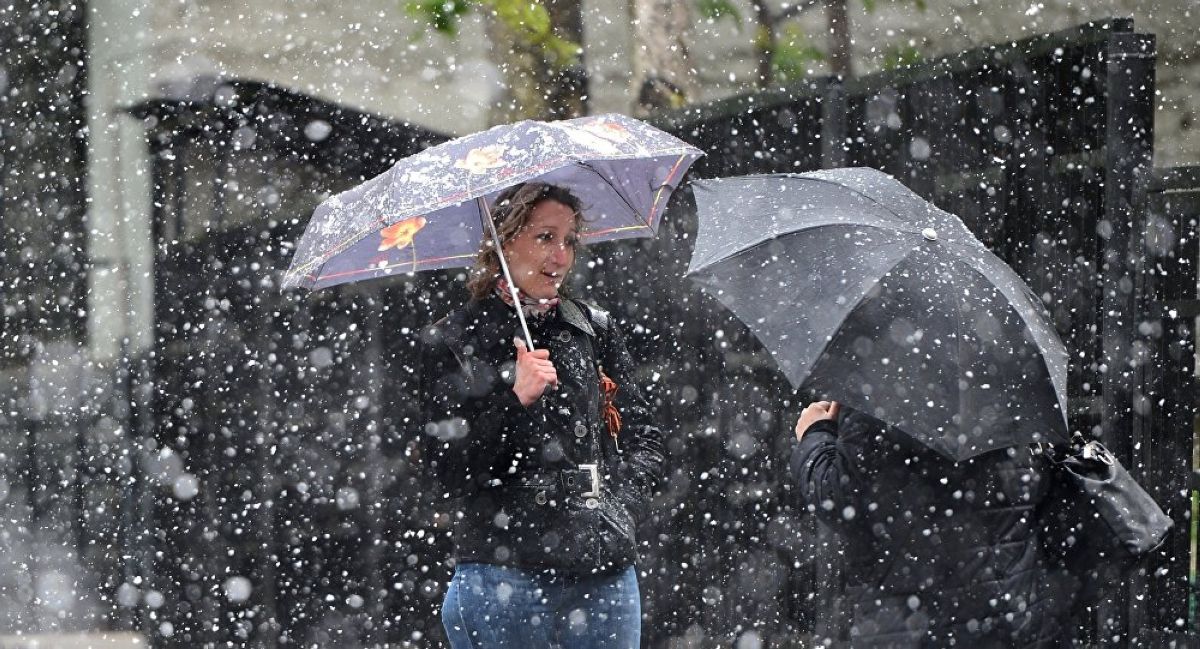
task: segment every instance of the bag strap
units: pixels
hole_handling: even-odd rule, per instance
[[[605,370],[606,361],[610,358],[611,349],[610,345],[611,317],[609,312],[593,304],[572,300],[571,302],[586,314],[594,332],[594,337],[589,337],[589,342],[593,343],[592,356],[596,368],[602,403],[600,415],[609,435],[619,450],[619,432],[622,426],[620,413],[615,404],[615,395],[621,388]]]
[[[1117,463],[1115,456],[1098,440],[1093,439],[1089,440],[1077,431],[1065,446],[1039,442],[1030,445],[1030,454],[1042,457],[1053,466],[1060,466],[1068,457],[1078,457],[1090,461],[1098,461],[1111,466]]]

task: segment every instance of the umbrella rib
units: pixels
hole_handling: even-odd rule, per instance
[[[896,211],[887,205],[854,187],[818,177],[809,176],[805,176],[804,179],[827,184],[843,188],[852,192],[879,206],[897,218],[903,223],[907,224],[906,219]],[[936,209],[940,210],[937,206],[925,201]],[[919,195],[913,194],[919,197]]]
[[[847,190],[854,193],[879,206],[898,219],[903,223],[907,223],[904,217],[883,203],[871,196],[851,186],[823,178],[802,174],[784,174],[780,175],[768,174],[759,174],[761,175],[745,176],[745,180],[763,180],[778,179],[780,177],[806,181],[812,181],[827,184]]]
[[[1036,330],[1025,316],[1020,309],[1016,308],[1014,297],[1008,294],[1003,287],[994,282],[981,270],[967,260],[960,259],[967,268],[999,290],[1008,298],[1008,302],[1013,306],[1012,310],[1020,320],[1024,323],[1026,328],[1034,338],[1035,345],[1040,348],[1041,344],[1036,338],[1034,334]],[[1066,404],[1060,403],[1061,414],[1064,418],[1064,423],[1067,415]],[[1054,375],[1048,364],[1046,366],[1047,372],[1051,379],[1052,384],[1055,384]],[[1054,385],[1056,393],[1056,399],[1059,389],[1059,385]],[[1044,363],[1046,354],[1042,353]],[[1017,276],[1018,281],[1023,281]],[[1066,353],[1065,344],[1064,346],[1064,353]],[[1065,392],[1065,386],[1063,388]]]
[[[581,167],[590,171],[597,176],[608,185],[627,207],[636,219],[641,220],[644,226],[649,227],[648,219],[642,217],[636,209],[616,186],[601,173],[585,161],[580,160],[576,163]]]
[[[327,279],[345,277],[370,273],[384,271],[405,266],[411,266],[412,270],[408,272],[416,273],[419,265],[437,263],[459,259],[467,259],[477,257],[476,253],[470,254],[454,255],[439,257],[428,257],[410,261],[398,262],[394,264],[389,264],[385,266],[374,266],[361,269],[357,269],[327,274],[320,277],[320,279]],[[314,280],[318,278],[309,276]],[[430,269],[424,268],[420,270],[428,270]]]
[[[961,308],[956,308],[953,320],[956,328],[956,357],[958,360],[957,365],[961,368],[961,361],[964,356],[964,349],[963,345],[964,337],[963,317]],[[893,269],[898,266],[903,262],[911,258],[911,253],[922,249],[918,246],[894,265]],[[960,393],[955,410],[962,416],[962,400]],[[956,307],[961,306],[961,298],[952,292],[951,295],[956,302]],[[958,258],[950,259],[952,263],[961,261]],[[988,277],[982,276],[986,282]],[[963,264],[969,268],[970,264]]]
[[[646,219],[647,223],[647,227],[653,227],[652,223],[664,190],[671,187],[671,182],[680,167],[686,158],[686,155],[681,155],[677,160],[662,183],[655,192],[655,196]],[[666,206],[664,205],[664,211]]]
[[[953,260],[983,280],[987,285],[992,286],[1004,294],[1012,311],[1026,327],[1032,337],[1035,329],[1031,325],[1028,320],[1016,306],[1012,296],[1008,295],[1003,288],[994,282],[982,271],[974,266],[969,260],[960,257]],[[1055,391],[1056,402],[1059,390],[1058,386],[1054,384],[1054,375],[1048,363],[1044,353],[1041,353],[1042,360]],[[962,357],[962,316],[960,308],[956,321],[959,327],[959,357]],[[1066,413],[1065,404],[1058,403],[1066,424]],[[1036,349],[1041,347],[1035,337],[1033,342]]]
[[[687,276],[705,269],[711,265],[733,259],[772,241],[788,235],[796,234],[824,227],[850,226],[875,229],[885,233],[895,234],[895,231],[878,225],[862,223],[838,223],[822,222],[772,234],[757,240],[730,254],[708,261],[702,266],[688,269],[684,274]]]
[[[886,204],[854,187],[827,179],[803,174],[785,174],[781,177],[804,180],[809,180],[845,189],[879,206],[898,219],[903,224],[908,224],[907,219]],[[902,184],[896,181],[903,188],[938,211],[948,215],[953,216],[909,189]],[[745,179],[764,180],[780,177],[776,175],[764,174],[755,176],[746,176]],[[920,232],[915,228],[912,232]],[[887,176],[893,180],[894,178],[889,175]]]
[[[964,338],[963,315],[961,307],[961,297],[955,295],[956,307],[956,312],[954,320],[956,327],[956,341],[958,365],[961,369],[961,364],[964,357]],[[963,407],[962,389],[960,388],[957,399],[956,410],[965,423],[966,419],[962,411]],[[961,264],[966,266],[970,269],[970,264]],[[960,260],[954,259],[955,263]],[[987,281],[986,277],[982,278]]]
[[[809,372],[809,378],[813,375],[819,360],[829,348],[837,334],[836,330],[833,335],[829,336],[824,342],[817,353],[812,356],[813,360]],[[852,303],[844,313],[848,315],[852,313],[865,303],[867,296],[874,287],[879,283],[883,276],[880,276]],[[914,252],[919,250],[920,246],[914,246],[891,265],[893,269],[898,266],[910,257]],[[801,384],[807,382],[807,378]]]
[[[844,188],[879,206],[897,218],[903,223],[908,224],[907,220],[895,210],[871,196],[853,187],[817,177],[809,177],[804,178]],[[964,247],[972,250],[979,249],[988,250],[967,227],[968,241],[976,243],[972,247],[962,242],[947,241],[943,243]],[[901,187],[943,214],[960,221],[962,220],[946,211],[912,191],[902,184],[896,181]],[[915,228],[912,232],[919,232]],[[887,176],[893,180],[894,178],[889,175]]]

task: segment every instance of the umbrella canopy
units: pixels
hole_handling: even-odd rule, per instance
[[[318,205],[301,239],[282,287],[318,289],[347,282],[413,272],[471,265],[485,235],[485,211],[496,195],[509,186],[535,180],[565,187],[581,199],[587,221],[584,243],[624,238],[654,236],[668,198],[690,166],[703,152],[647,124],[622,115],[608,114],[555,122],[521,121],[450,141],[399,161],[390,170]]]
[[[957,217],[933,206],[887,175],[873,169],[848,168],[793,175],[763,175],[695,182],[694,189],[700,215],[700,229],[688,274],[743,321],[771,353],[793,386],[810,390],[876,416],[956,461],[988,451],[1034,442],[1066,442],[1066,351],[1041,304],[1015,272],[983,246]]]

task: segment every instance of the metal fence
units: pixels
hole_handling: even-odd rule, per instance
[[[339,190],[440,139],[411,126],[382,124],[363,115],[263,86],[217,83],[195,102],[148,103],[138,110],[152,120],[157,236],[157,345],[149,374],[145,445],[151,452],[153,528],[146,541],[142,571],[162,602],[144,617],[159,646],[192,646],[205,642],[323,646],[430,645],[442,638],[436,610],[447,578],[449,514],[409,458],[416,423],[413,369],[419,329],[465,298],[454,271],[342,288],[302,298],[280,295],[276,282],[303,223],[322,192]],[[1174,490],[1187,477],[1192,415],[1188,322],[1147,316],[1163,300],[1194,298],[1194,226],[1167,189],[1150,194],[1154,41],[1120,19],[848,81],[816,80],[785,91],[735,98],[659,118],[657,122],[710,153],[693,170],[698,177],[863,164],[881,168],[963,219],[1043,296],[1072,352],[1072,426],[1102,436],[1183,522]],[[670,476],[641,535],[646,643],[652,646],[706,646],[744,641],[799,647],[844,634],[836,615],[836,539],[797,512],[781,475],[790,428],[801,404],[743,325],[680,278],[696,232],[688,192],[679,193],[657,239],[600,245],[578,261],[575,289],[615,311],[669,433]],[[1181,562],[1188,556],[1177,535],[1159,563],[1092,613],[1082,635],[1127,643],[1177,629]],[[1169,246],[1146,232],[1173,233]],[[1149,240],[1164,254],[1140,255]]]

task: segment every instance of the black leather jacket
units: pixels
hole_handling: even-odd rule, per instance
[[[529,321],[536,348],[548,348],[561,384],[526,409],[512,390],[515,362],[514,338],[522,336],[516,313],[496,297],[488,297],[454,311],[425,332],[422,343],[421,389],[426,465],[449,497],[461,500],[455,523],[456,559],[461,562],[479,562],[580,573],[615,572],[637,560],[635,529],[661,479],[664,457],[661,431],[650,422],[647,404],[633,380],[633,364],[617,327],[601,309],[566,299],[549,317]],[[615,401],[624,422],[617,439],[611,437],[603,420],[598,365],[620,386]],[[588,464],[595,465],[595,482]]]
[[[956,463],[923,446],[905,434],[865,414],[844,407],[839,422],[819,421],[810,427],[800,442],[793,444],[789,471],[804,505],[822,521],[839,531],[845,542],[846,599],[843,610],[851,620],[849,646],[854,649],[929,649],[945,647],[1048,649],[1057,645],[1073,603],[1073,592],[1063,589],[1058,575],[1050,570],[1038,536],[1035,511],[1048,492],[1050,478],[1025,447],[997,450]]]

